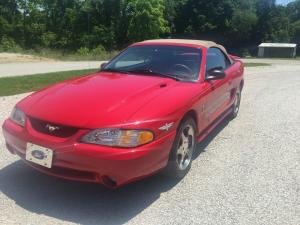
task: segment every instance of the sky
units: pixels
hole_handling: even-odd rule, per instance
[[[277,2],[276,0],[277,4],[287,5],[289,3],[295,1],[293,0],[277,0]]]

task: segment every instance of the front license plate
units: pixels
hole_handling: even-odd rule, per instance
[[[39,146],[31,143],[27,143],[26,156],[26,160],[37,164],[45,167],[50,168],[52,167],[53,151],[50,149]]]

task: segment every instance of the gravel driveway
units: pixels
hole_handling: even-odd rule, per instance
[[[15,76],[27,75],[41,73],[45,73],[61,71],[77,70],[86,69],[90,69],[99,68],[101,63],[104,61],[77,61],[73,62],[55,61],[45,61],[43,62],[28,62],[6,63],[0,63],[0,77]]]
[[[249,68],[246,72],[245,83],[240,114],[234,121],[221,124],[205,141],[198,145],[192,168],[189,174],[180,182],[173,181],[159,175],[147,179],[124,187],[115,191],[107,190],[100,186],[59,180],[42,174],[33,170],[25,165],[16,157],[9,154],[5,149],[1,132],[0,136],[0,224],[115,224],[215,224],[245,224],[296,225],[300,224],[300,154],[300,63],[286,61],[282,64],[275,61],[273,67]],[[0,98],[0,123],[8,115],[14,103],[24,95]]]

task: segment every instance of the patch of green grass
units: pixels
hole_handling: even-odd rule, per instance
[[[256,67],[267,66],[271,66],[271,64],[265,63],[245,63],[245,67]]]
[[[23,76],[7,77],[0,78],[0,96],[6,96],[24,93],[38,90],[47,86],[69,79],[83,75],[95,72],[98,70],[96,69],[88,69],[84,70],[80,70],[66,71],[50,73],[39,74]]]

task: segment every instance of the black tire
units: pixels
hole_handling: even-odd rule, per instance
[[[237,91],[236,90],[235,98],[234,102],[231,108],[231,113],[229,117],[231,118],[229,119],[235,119],[237,116],[239,112],[241,99],[241,91],[239,87]]]
[[[191,167],[193,157],[193,153],[195,149],[197,142],[196,135],[197,137],[197,131],[195,122],[192,118],[188,117],[182,121],[177,132],[170,154],[169,160],[165,172],[167,176],[177,179],[181,179],[187,174]]]

